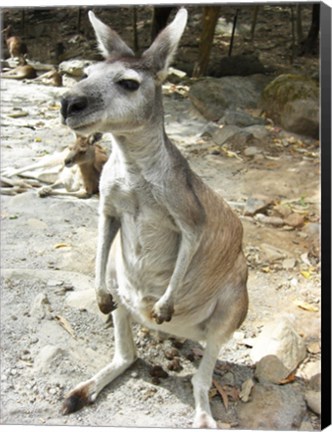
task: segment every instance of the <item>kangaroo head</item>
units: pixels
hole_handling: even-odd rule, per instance
[[[99,48],[106,61],[89,66],[85,71],[86,75],[81,79],[62,100],[61,112],[62,122],[78,133],[86,135],[96,131],[120,133],[131,132],[141,127],[145,127],[160,120],[162,111],[161,98],[161,84],[166,77],[169,64],[174,54],[185,27],[187,19],[187,11],[181,8],[172,23],[162,31],[150,47],[138,58],[117,33],[103,23],[90,10],[89,18],[95,32]]]
[[[69,145],[69,152],[64,162],[66,167],[71,167],[76,164],[80,165],[94,161],[94,144],[102,139],[102,133],[95,133],[86,137],[84,136],[76,135],[76,141],[71,145]]]

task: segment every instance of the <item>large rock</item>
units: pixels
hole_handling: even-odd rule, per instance
[[[239,420],[239,426],[241,429],[262,430],[285,430],[298,429],[303,419],[306,410],[304,398],[300,391],[290,386],[280,386],[268,383],[256,384],[251,392],[250,401],[246,403],[239,402],[237,409]]]
[[[319,128],[319,87],[316,81],[302,75],[290,74],[284,74],[279,76],[265,87],[262,93],[261,102],[261,106],[267,116],[271,118],[274,122],[290,132],[306,135],[318,138]]]
[[[87,60],[73,59],[71,60],[67,60],[60,63],[59,67],[59,71],[67,74],[74,77],[79,78],[83,75],[84,71],[85,68],[93,63],[94,62]]]
[[[261,333],[255,341],[250,356],[255,363],[267,355],[275,355],[283,364],[287,368],[289,373],[295,370],[300,363],[306,358],[306,348],[303,339],[298,335],[293,326],[291,318],[287,316],[279,318],[272,322],[267,324],[263,329]]]
[[[217,62],[208,68],[208,75],[214,77],[235,76],[233,75],[242,76],[246,76],[256,74],[263,74],[267,72],[267,70],[256,55],[249,55],[238,55],[223,57]]]
[[[207,119],[213,121],[217,121],[223,117],[226,111],[239,109],[254,108],[258,106],[260,95],[267,82],[267,78],[262,75],[254,75],[249,77],[241,77],[237,76],[218,78],[207,77],[194,82],[191,87],[189,93],[189,97],[192,103],[199,112]]]

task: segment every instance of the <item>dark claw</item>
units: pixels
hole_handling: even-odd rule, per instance
[[[152,316],[157,324],[159,325],[163,323],[163,322],[167,322],[171,321],[174,312],[174,308],[173,306],[169,306],[166,311],[163,311],[161,315],[159,315],[155,312],[152,313]]]
[[[80,392],[76,392],[70,396],[67,397],[64,401],[62,406],[62,410],[61,410],[63,415],[67,415],[74,412],[78,411],[86,405],[90,403],[90,402],[85,392],[81,391]]]

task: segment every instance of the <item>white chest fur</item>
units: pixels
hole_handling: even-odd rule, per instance
[[[151,298],[158,299],[166,289],[173,271],[178,251],[180,237],[178,229],[162,202],[158,202],[155,186],[148,182],[141,172],[132,165],[126,165],[115,155],[105,166],[102,176],[100,189],[102,211],[118,219],[121,224],[120,232],[121,240],[121,252],[117,257],[116,265],[119,282],[119,293],[129,306],[129,302],[135,308],[142,306],[145,309]]]

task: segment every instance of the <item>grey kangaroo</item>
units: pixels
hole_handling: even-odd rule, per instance
[[[216,421],[212,417],[208,394],[216,361],[221,347],[245,319],[248,306],[246,261],[242,251],[242,224],[224,200],[201,180],[190,168],[188,163],[165,133],[161,86],[167,75],[167,70],[187,23],[187,11],[181,8],[172,22],[157,37],[150,47],[138,58],[117,33],[112,30],[89,12],[89,16],[105,61],[88,67],[85,79],[76,84],[63,99],[61,110],[62,122],[78,133],[87,135],[96,132],[111,132],[115,140],[111,156],[105,165],[101,176],[98,239],[96,258],[96,294],[99,307],[105,314],[113,312],[115,353],[113,360],[93,377],[77,385],[66,397],[62,413],[67,414],[95,401],[101,390],[130,366],[137,357],[131,327],[132,318],[147,327],[180,337],[205,342],[205,351],[198,369],[192,379],[195,407],[194,427],[217,427]]]

